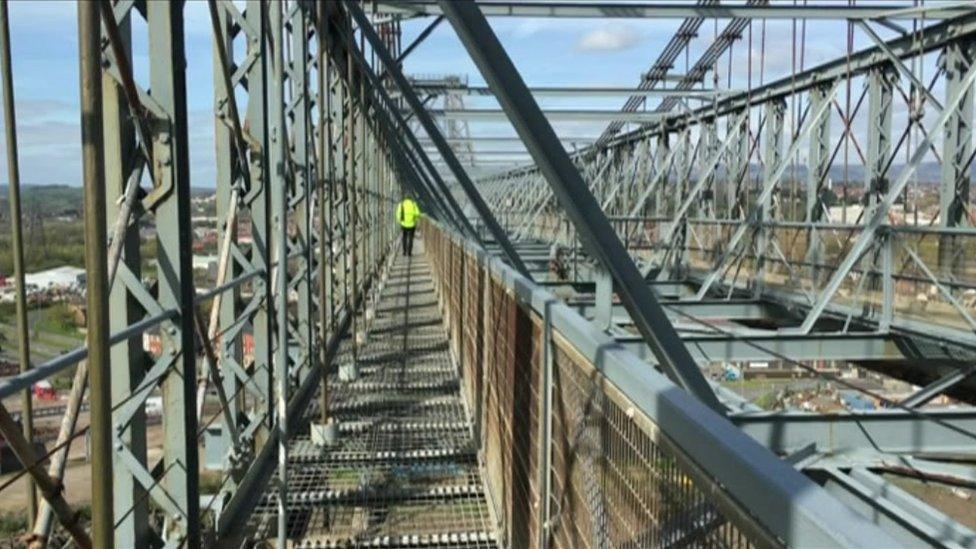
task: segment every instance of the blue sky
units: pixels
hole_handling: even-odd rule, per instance
[[[72,1],[52,0],[33,2],[10,1],[10,13],[22,182],[80,184],[76,7]],[[680,21],[644,20],[498,19],[491,23],[528,83],[539,85],[635,85],[678,26]],[[190,0],[186,7],[188,103],[190,114],[191,176],[193,186],[213,186],[213,129],[212,60],[208,11],[203,1]],[[408,74],[467,74],[473,84],[483,81],[448,24],[442,24],[406,61]],[[793,67],[791,22],[767,22],[766,35],[765,80],[790,74]],[[844,22],[808,23],[805,56],[805,66],[844,54]],[[732,88],[745,87],[749,53],[747,45],[740,41],[734,48]],[[134,64],[138,79],[146,79],[147,57],[143,24],[134,23]],[[687,53],[693,63],[716,31],[720,31],[728,21],[706,22]],[[599,134],[605,123],[555,122],[557,130],[565,135],[590,136]],[[480,123],[471,126],[474,134],[504,135],[513,133],[506,123]],[[620,108],[622,97],[574,101],[573,106],[607,109]],[[752,56],[754,63],[753,84],[759,83],[760,23],[755,23]],[[405,21],[403,44],[409,43],[430,19]],[[467,98],[469,107],[495,107],[491,98]],[[566,100],[540,98],[543,107],[568,107]],[[0,181],[6,182],[6,158],[0,158]],[[729,84],[724,66],[719,69],[722,88]],[[859,34],[855,48],[867,43]],[[684,57],[675,72],[683,72]]]

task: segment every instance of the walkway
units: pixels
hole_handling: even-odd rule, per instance
[[[332,375],[330,404],[335,418],[342,423],[340,446],[327,452],[310,443],[307,422],[319,418],[318,405],[312,405],[295,432],[302,433],[290,444],[290,470],[289,537],[297,547],[495,547],[495,538],[481,479],[471,427],[462,402],[458,375],[449,351],[421,241],[416,242],[413,258],[398,257],[381,297],[369,337],[359,354],[359,379],[345,384]],[[253,517],[259,534],[254,539],[273,540],[275,528],[274,498],[266,497]],[[340,364],[352,361],[352,342],[347,337],[338,360]]]

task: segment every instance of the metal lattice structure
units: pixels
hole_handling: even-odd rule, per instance
[[[194,267],[185,2],[94,0],[78,4],[87,314],[86,346],[39,364],[30,362],[11,50],[6,2],[0,3],[0,37],[21,371],[0,381],[0,398],[22,397],[18,413],[0,403],[0,433],[19,462],[28,481],[28,522],[31,546],[528,547],[976,546],[976,517],[943,504],[948,494],[976,497],[976,239],[973,186],[976,7],[970,2],[911,1],[826,3],[819,1],[206,0],[212,50],[217,260],[213,280],[203,288]],[[487,18],[668,19],[675,29],[635,86],[530,85]],[[437,30],[455,34],[479,73],[433,77],[407,74],[408,58]],[[52,448],[35,438],[32,384],[74,369],[73,383]],[[70,447],[85,435],[90,446],[91,520],[83,520],[64,484]],[[805,64],[807,22],[831,22],[846,33],[846,54]],[[728,375],[775,374],[803,379],[806,388],[761,404]],[[766,77],[766,22],[791,22],[793,57],[788,73]],[[414,257],[399,253],[396,205],[409,194],[425,212]],[[600,124],[592,137],[561,131],[560,120]],[[513,131],[503,136],[476,131],[481,120],[507,121]],[[209,482],[200,459],[216,454],[218,482]],[[620,108],[593,108],[594,97],[625,98]],[[824,412],[814,402],[824,393],[841,407]],[[935,181],[919,181],[928,165],[936,166]],[[150,398],[160,398],[159,418],[150,411]]]

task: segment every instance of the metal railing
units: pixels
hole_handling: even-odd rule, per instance
[[[452,350],[460,363],[463,390],[480,445],[486,483],[505,546],[632,547],[685,545],[745,547],[752,546],[873,545],[894,543],[875,526],[851,512],[812,482],[636,357],[544,290],[477,246],[429,221],[422,229]]]

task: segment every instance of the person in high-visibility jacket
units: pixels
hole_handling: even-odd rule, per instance
[[[417,203],[408,195],[398,205],[395,213],[402,230],[402,254],[408,256],[412,255],[414,236],[417,221],[422,215]]]

